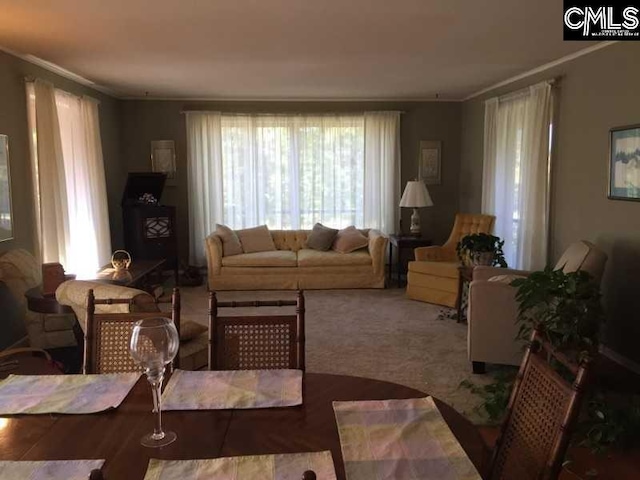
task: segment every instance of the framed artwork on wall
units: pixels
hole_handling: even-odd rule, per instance
[[[151,152],[152,172],[165,173],[167,176],[167,180],[166,185],[170,186],[175,185],[176,169],[175,144],[174,140],[159,140],[151,142]]]
[[[612,128],[610,131],[609,170],[609,175],[608,198],[618,200],[640,201],[640,125],[635,125]]]
[[[419,149],[419,165],[418,178],[425,182],[426,185],[437,185],[441,184],[441,141],[421,141]]]

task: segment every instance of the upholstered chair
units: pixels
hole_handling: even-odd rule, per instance
[[[14,249],[0,254],[0,279],[6,286],[13,296],[17,305],[18,315],[23,318],[30,345],[35,348],[53,348],[75,346],[76,342],[73,330],[75,319],[73,315],[67,314],[44,314],[28,311],[25,294],[29,289],[40,286],[42,282],[41,265],[32,254],[23,249]]]
[[[469,234],[482,233],[492,233],[495,217],[490,215],[458,213],[456,217],[452,231],[446,243],[441,246],[421,247],[414,250],[416,260],[408,263],[407,296],[412,299],[450,307],[455,307],[458,294],[459,272],[458,267],[460,263],[457,256],[456,247],[461,238]]]
[[[469,301],[467,318],[468,324],[468,355],[475,373],[484,373],[485,363],[512,365],[520,365],[524,352],[524,343],[515,340],[519,327],[517,323],[518,307],[515,297],[517,290],[509,284],[515,279],[529,276],[529,271],[480,266],[474,268],[472,281],[469,288]],[[554,267],[568,273],[580,270],[588,272],[599,285],[607,259],[605,253],[588,241],[578,241],[568,247]]]

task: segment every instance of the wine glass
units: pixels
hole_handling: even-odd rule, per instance
[[[177,353],[179,345],[179,337],[173,321],[168,318],[154,317],[140,320],[134,324],[133,330],[130,342],[130,352],[134,360],[142,366],[152,388],[154,408],[153,412],[157,414],[153,433],[148,434],[142,437],[141,444],[148,447],[161,447],[169,444],[176,440],[177,436],[175,432],[162,430],[161,419],[161,389],[166,365],[172,362]]]

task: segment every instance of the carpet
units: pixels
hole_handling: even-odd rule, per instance
[[[474,409],[481,399],[459,384],[467,378],[477,384],[488,384],[492,379],[490,375],[473,375],[467,356],[467,325],[442,316],[443,307],[406,299],[403,289],[391,288],[383,290],[305,290],[306,310],[306,365],[309,372],[331,373],[366,377],[399,383],[427,393],[444,401],[476,423],[487,423]],[[207,325],[207,293],[204,287],[182,287],[182,317]],[[237,292],[218,292],[218,300],[295,299],[295,291],[267,291],[253,292],[241,291]],[[224,315],[246,313],[252,309],[226,309]],[[266,307],[259,309],[264,314],[282,312],[276,308]]]

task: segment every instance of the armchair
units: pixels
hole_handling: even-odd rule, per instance
[[[524,352],[523,343],[515,340],[519,328],[516,322],[518,314],[518,305],[515,299],[516,289],[509,284],[515,279],[528,276],[530,272],[521,270],[478,266],[473,269],[473,280],[469,286],[468,325],[468,355],[475,373],[484,373],[485,363],[520,365]],[[579,241],[570,245],[553,268],[569,272],[580,270],[590,273],[599,285],[607,258],[606,254],[588,241]]]
[[[407,296],[412,299],[451,307],[455,306],[458,294],[458,267],[460,262],[457,257],[456,247],[461,238],[467,235],[477,233],[491,233],[495,220],[495,216],[478,214],[463,214],[459,213],[456,216],[453,228],[449,238],[445,244],[441,246],[422,247],[414,249],[415,261],[409,262],[407,284]]]

